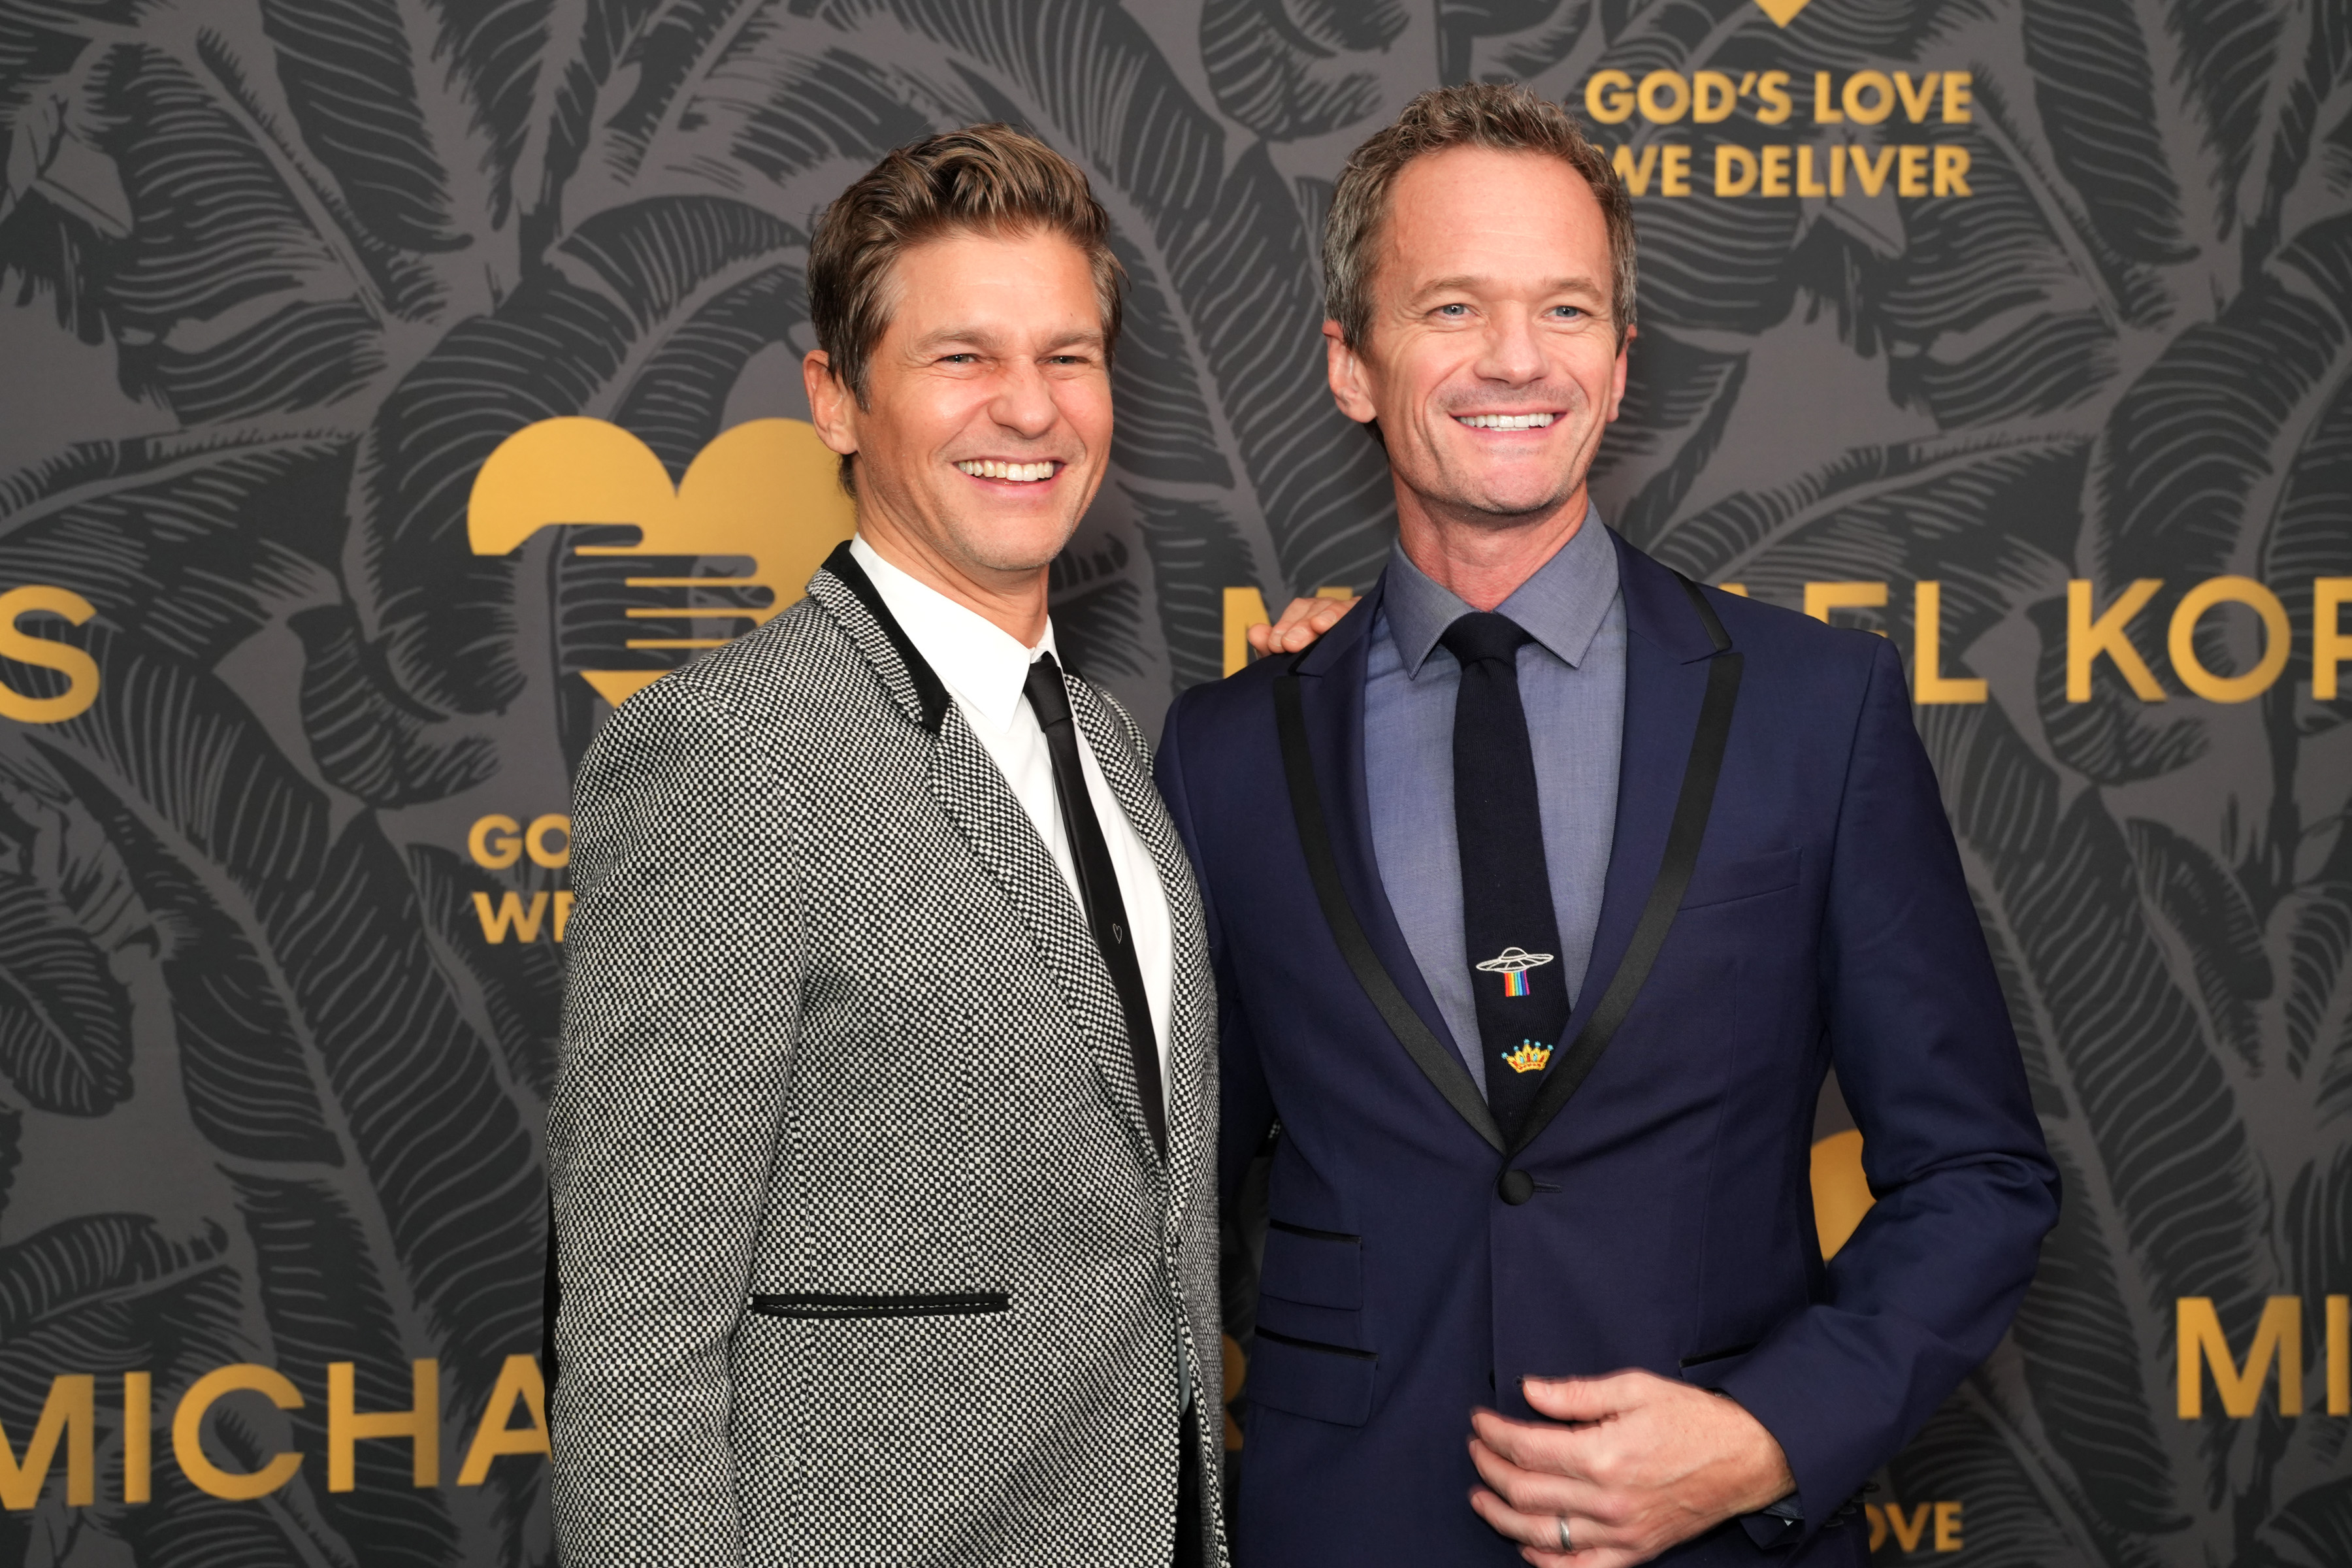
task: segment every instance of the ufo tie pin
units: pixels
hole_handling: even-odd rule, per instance
[[[1516,946],[1509,946],[1494,958],[1479,962],[1475,965],[1479,971],[1498,973],[1503,977],[1505,997],[1519,997],[1528,994],[1528,971],[1554,962],[1554,954],[1532,953]]]

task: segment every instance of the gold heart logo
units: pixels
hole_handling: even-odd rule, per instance
[[[775,417],[748,421],[722,432],[698,454],[675,489],[660,459],[634,434],[601,419],[573,416],[541,421],[516,432],[497,447],[478,472],[468,502],[468,542],[476,555],[507,555],[545,526],[635,525],[640,534],[635,546],[574,546],[583,556],[719,556],[750,558],[752,570],[743,577],[628,578],[632,587],[675,589],[765,586],[773,597],[765,610],[692,605],[630,609],[630,618],[661,622],[749,622],[739,633],[762,623],[795,601],[831,549],[856,531],[855,507],[836,483],[837,458],[804,421]],[[667,671],[663,669],[581,671],[601,696],[615,706]],[[697,649],[722,646],[728,637],[664,636],[629,639],[631,649]]]
[[[1780,26],[1785,28],[1795,16],[1806,7],[1811,0],[1756,0],[1756,4]]]

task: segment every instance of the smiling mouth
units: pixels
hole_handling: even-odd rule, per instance
[[[1553,424],[1559,416],[1555,412],[1521,414],[1484,414],[1454,416],[1457,422],[1473,428],[1497,430],[1521,430],[1545,428]]]
[[[1018,483],[1035,483],[1052,479],[1063,464],[1051,460],[1026,462],[1009,462],[994,459],[972,459],[956,462],[953,466],[970,477]]]

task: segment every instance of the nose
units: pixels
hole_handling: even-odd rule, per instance
[[[1481,378],[1511,385],[1523,385],[1541,380],[1547,372],[1543,347],[1530,321],[1515,312],[1499,312],[1491,319],[1486,333],[1484,350],[1475,369]]]
[[[1060,419],[1060,411],[1053,395],[1053,386],[1039,366],[1026,359],[1016,359],[1003,371],[990,406],[990,415],[1000,426],[1024,439],[1037,439],[1048,433]]]

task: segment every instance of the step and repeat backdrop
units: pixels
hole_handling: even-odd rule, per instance
[[[568,773],[613,703],[787,604],[852,521],[800,399],[805,239],[822,205],[890,145],[976,119],[1025,123],[1082,163],[1111,214],[1132,284],[1113,477],[1053,579],[1063,647],[1145,716],[1244,659],[1243,627],[1293,594],[1365,587],[1393,531],[1383,465],[1323,390],[1314,256],[1344,155],[1420,88],[1465,79],[1522,79],[1584,115],[1637,199],[1643,279],[1630,396],[1596,480],[1614,526],[1683,572],[1896,641],[2009,997],[2067,1201],[2013,1334],[1879,1479],[1866,1521],[1880,1562],[2323,1568],[2352,1562],[2352,15],[2329,0],[4,0],[0,37],[0,1559],[40,1565],[544,1564],[541,1130],[568,921]],[[1834,1247],[1870,1199],[1833,1090],[1815,1154],[1822,1237]]]

